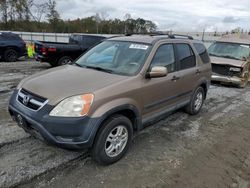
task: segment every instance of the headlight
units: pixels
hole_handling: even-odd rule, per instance
[[[92,94],[87,94],[83,95],[75,96],[67,98],[62,101],[51,111],[49,115],[51,116],[64,117],[80,117],[85,115],[88,113],[94,98],[94,95]]]
[[[241,68],[232,67],[231,66],[230,71],[235,72],[241,72]]]

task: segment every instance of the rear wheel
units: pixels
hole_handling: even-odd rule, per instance
[[[103,126],[98,133],[91,153],[93,159],[97,162],[101,164],[106,165],[114,163],[121,159],[126,153],[128,150],[131,143],[132,139],[133,130],[131,121],[126,117],[121,115],[117,115],[112,117],[103,125]]]
[[[17,60],[18,56],[18,54],[16,50],[12,49],[9,49],[5,51],[4,54],[4,60],[7,62],[15,62]]]
[[[185,111],[191,115],[195,115],[199,113],[203,105],[205,97],[205,92],[203,88],[202,87],[198,87],[195,91],[191,99],[190,103],[186,106]]]
[[[59,66],[64,65],[70,64],[74,61],[70,58],[71,57],[65,56],[63,57],[58,60],[58,64]]]

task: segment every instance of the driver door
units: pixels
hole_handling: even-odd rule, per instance
[[[167,76],[158,78],[144,79],[142,86],[143,96],[142,94],[144,106],[142,115],[143,117],[143,124],[145,120],[146,122],[152,118],[162,112],[169,109],[174,108],[178,100],[178,96],[182,90],[178,86],[178,80],[179,82],[177,71],[176,59],[175,54],[174,45],[169,43],[161,44],[158,48],[152,60],[149,70],[154,66],[163,66],[167,68],[168,72]]]

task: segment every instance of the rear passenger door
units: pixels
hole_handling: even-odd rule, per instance
[[[196,50],[199,55],[200,59],[199,60],[200,63],[199,63],[201,75],[200,76],[204,78],[202,79],[206,78],[205,79],[210,81],[211,79],[212,70],[211,69],[211,61],[209,55],[205,46],[203,45],[205,44],[199,43],[193,43],[194,46]]]
[[[177,63],[178,61],[178,85],[181,89],[181,92],[179,96],[180,102],[182,101],[182,102],[190,100],[191,94],[192,96],[192,91],[194,90],[199,79],[200,70],[197,66],[197,59],[195,54],[193,50],[189,44],[187,43],[176,43],[175,45],[176,53],[178,58]]]

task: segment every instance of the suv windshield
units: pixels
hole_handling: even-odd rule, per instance
[[[76,64],[82,67],[93,69],[100,71],[117,74],[131,76],[136,74],[140,69],[144,63],[147,56],[150,50],[151,46],[145,44],[129,42],[117,41],[104,41],[90,50],[80,58],[76,62]]]
[[[209,54],[209,55],[213,56],[229,58],[234,59],[241,60],[245,57],[246,59],[250,54],[250,46],[248,45],[232,43],[228,43],[216,42],[210,46],[208,50]]]

